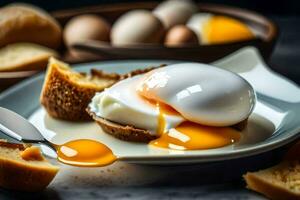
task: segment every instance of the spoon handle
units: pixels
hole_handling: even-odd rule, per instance
[[[19,141],[22,141],[22,137],[9,129],[7,127],[0,123],[0,128],[1,132],[10,137]]]
[[[1,107],[0,108],[0,130],[5,134],[10,137],[19,141],[23,141],[24,142],[29,141],[33,143],[42,142],[46,141],[45,140],[37,128],[32,124],[20,115],[8,109]]]

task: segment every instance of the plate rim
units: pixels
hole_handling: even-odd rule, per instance
[[[191,162],[195,163],[215,161],[220,161],[233,159],[251,156],[263,153],[271,150],[276,149],[289,143],[298,138],[300,138],[300,134],[296,134],[300,132],[300,125],[286,132],[292,135],[288,136],[290,137],[281,138],[278,140],[268,142],[243,149],[233,150],[228,150],[227,152],[223,152],[219,154],[204,155],[194,154],[187,155],[185,154],[160,155],[160,154],[144,156],[129,156],[119,157],[119,159],[124,161],[137,163],[138,162],[146,162],[150,161],[157,162],[163,161],[174,162]],[[135,59],[133,60],[129,59],[127,60],[120,60],[100,61],[84,63],[73,65],[71,66],[76,70],[79,68],[84,68],[86,65],[93,66],[100,69],[105,66],[105,64],[111,64],[126,63],[153,62],[164,63],[162,62],[172,63],[181,62],[184,60],[156,59]],[[12,95],[26,86],[32,84],[32,83],[44,78],[46,72],[41,72],[29,78],[24,80],[0,93],[0,101],[10,95]],[[37,106],[34,110],[29,112],[29,116],[24,116],[27,118],[36,110],[41,106],[37,104]],[[282,79],[290,80],[282,76],[279,77]],[[102,67],[99,67],[100,64]]]

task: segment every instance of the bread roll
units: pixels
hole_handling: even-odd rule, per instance
[[[56,20],[44,11],[36,7],[30,5],[24,4],[11,4],[0,9],[0,48],[8,44],[19,42],[28,42],[35,43],[55,49],[59,47],[61,43],[62,37],[62,31],[60,26]]]

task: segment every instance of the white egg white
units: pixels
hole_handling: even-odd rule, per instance
[[[166,67],[157,69],[140,84],[144,85],[148,85],[147,93],[151,94],[164,103],[169,105],[176,110],[186,119],[190,121],[204,125],[217,126],[228,126],[233,125],[247,118],[251,113],[254,107],[256,98],[254,91],[250,84],[244,79],[238,75],[229,71],[208,65],[197,63],[183,63],[166,66]]]
[[[124,80],[119,82],[111,87],[100,93],[97,93],[92,100],[89,106],[92,112],[94,112],[97,116],[125,125],[131,125],[137,128],[148,130],[153,134],[155,134],[158,126],[158,118],[159,112],[156,107],[148,103],[140,97],[136,91],[135,87],[138,83],[141,77],[142,76],[136,76],[132,78],[128,78]],[[184,121],[183,117],[179,115],[165,115],[165,119],[166,125],[165,129],[168,130],[173,127],[175,127],[179,124]]]

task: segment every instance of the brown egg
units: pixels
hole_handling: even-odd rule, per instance
[[[88,58],[95,56],[88,53],[71,49],[71,46],[76,43],[81,41],[88,40],[94,40],[107,42],[109,41],[110,31],[111,28],[109,23],[106,20],[99,16],[95,15],[87,14],[89,15],[83,15],[77,16],[71,19],[66,25],[63,33],[64,41],[66,45],[70,50],[70,55],[71,55],[77,58],[83,58],[90,59]]]
[[[81,15],[73,18],[66,24],[63,35],[64,36],[64,40],[67,46],[69,46],[77,42],[79,42],[83,40],[92,40],[105,41],[109,41],[110,30],[110,26],[108,22],[104,19],[103,18],[96,15]]]
[[[165,38],[165,45],[170,46],[174,46],[191,45],[195,45],[199,44],[198,38],[196,34],[190,29],[187,26],[183,25],[178,25],[176,26],[175,26],[168,31]]]
[[[165,32],[162,22],[149,11],[145,10],[134,10],[126,13],[119,18],[114,24],[112,28],[111,35],[111,40],[113,45],[127,45],[146,44],[144,43],[150,44],[154,44],[161,43]]]

